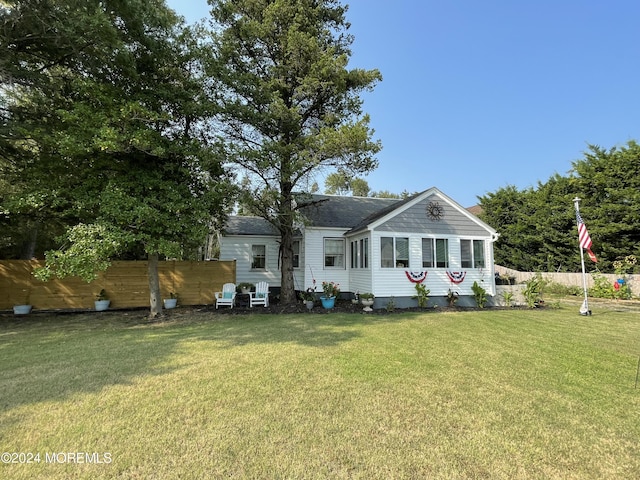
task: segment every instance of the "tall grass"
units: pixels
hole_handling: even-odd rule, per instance
[[[473,478],[640,478],[640,390],[633,389],[640,347],[640,323],[636,312],[601,311],[582,318],[574,308],[539,311],[510,310],[368,316],[352,315],[226,316],[203,312],[176,314],[163,323],[146,323],[134,317],[115,313],[96,316],[30,317],[24,320],[0,319],[0,451],[40,453],[40,463],[0,465],[1,478]],[[46,463],[46,452],[86,452],[110,463]]]

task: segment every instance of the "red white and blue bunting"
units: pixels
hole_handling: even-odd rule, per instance
[[[452,283],[457,284],[459,284],[463,282],[465,278],[466,274],[466,272],[460,272],[446,271],[447,275]]]
[[[413,283],[421,283],[426,279],[428,271],[417,272],[405,271],[407,278]]]

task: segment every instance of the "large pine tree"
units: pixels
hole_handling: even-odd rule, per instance
[[[382,78],[377,70],[348,69],[352,37],[348,32],[349,25],[345,19],[346,8],[333,0],[210,0],[212,16],[217,28],[216,42],[217,62],[210,67],[210,76],[219,86],[225,158],[246,174],[250,185],[244,191],[242,203],[255,213],[272,223],[281,235],[281,300],[284,304],[295,302],[295,289],[293,281],[293,234],[297,211],[305,202],[293,198],[319,171],[339,169],[354,174],[365,173],[378,166],[374,156],[381,148],[379,142],[373,141],[367,115],[363,115],[360,93],[370,89]]]

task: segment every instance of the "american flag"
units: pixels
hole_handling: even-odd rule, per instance
[[[576,209],[576,215],[578,227],[579,240],[579,244],[581,248],[586,249],[590,259],[595,262],[597,262],[597,259],[595,255],[591,250],[592,245],[592,241],[580,213]]]

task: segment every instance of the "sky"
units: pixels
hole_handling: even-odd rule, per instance
[[[583,159],[591,144],[607,149],[624,147],[630,140],[640,140],[640,56],[639,0],[481,0],[349,0],[346,16],[354,40],[349,68],[380,69],[383,79],[373,90],[362,95],[364,112],[370,115],[370,124],[383,148],[377,156],[379,168],[365,177],[372,191],[419,192],[434,186],[466,208],[478,204],[478,198],[512,185],[522,190],[543,183],[556,173],[566,177],[575,160]],[[191,23],[209,15],[206,0],[167,0],[168,5]]]

